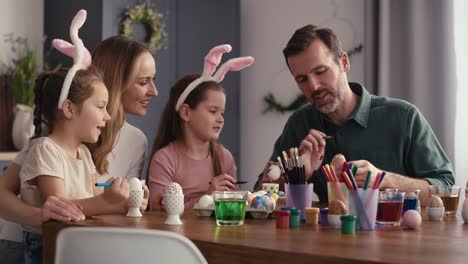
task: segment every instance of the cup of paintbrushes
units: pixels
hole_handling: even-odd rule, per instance
[[[313,184],[294,184],[288,183],[290,184],[285,184],[286,200],[286,206],[296,207],[294,208],[301,210],[301,219],[305,219],[305,212],[304,208],[310,207],[312,206],[313,188]]]

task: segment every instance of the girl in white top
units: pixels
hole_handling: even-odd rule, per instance
[[[21,184],[21,198],[30,205],[40,207],[48,196],[55,195],[73,199],[82,206],[85,215],[92,215],[108,213],[125,213],[128,196],[128,183],[120,178],[110,180],[114,185],[103,192],[93,187],[96,180],[96,170],[89,150],[83,143],[95,143],[110,117],[106,110],[108,99],[108,93],[101,76],[95,68],[87,70],[78,70],[73,77],[73,68],[67,73],[63,70],[50,74],[43,74],[37,79],[35,87],[35,104],[34,117],[35,133],[31,140],[29,151],[25,158],[23,166],[20,172]],[[40,263],[42,258],[41,230],[39,226],[25,226],[24,242],[26,263]],[[49,134],[45,137],[41,137],[43,124],[47,127]],[[68,90],[66,79],[72,79]],[[62,102],[58,97],[67,98]]]

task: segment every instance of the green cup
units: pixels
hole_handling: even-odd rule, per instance
[[[215,202],[215,208],[216,222],[218,226],[236,226],[243,225],[244,221],[247,201],[247,192],[243,191],[215,191],[213,194],[214,204]]]

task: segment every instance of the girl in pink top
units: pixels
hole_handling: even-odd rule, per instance
[[[236,183],[236,166],[232,154],[225,148],[216,142],[224,125],[224,115],[226,97],[223,89],[219,82],[223,79],[226,72],[230,70],[239,70],[250,65],[253,61],[253,57],[245,57],[233,59],[221,66],[217,73],[213,74],[221,59],[222,54],[231,50],[230,44],[214,47],[205,58],[205,68],[202,74],[187,75],[177,81],[171,89],[169,101],[166,105],[158,128],[158,132],[154,142],[148,176],[150,193],[150,203],[152,211],[161,208],[162,191],[169,182],[177,182],[183,188],[185,208],[191,208],[203,194],[210,194],[216,190],[233,190],[238,189]]]

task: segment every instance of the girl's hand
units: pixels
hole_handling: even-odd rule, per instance
[[[144,212],[147,209],[149,196],[149,190],[147,186],[148,185],[143,185],[144,194],[142,204],[140,206],[140,211]]]
[[[236,183],[236,179],[233,177],[225,173],[221,175],[214,177],[210,185],[209,192],[211,193],[215,191],[222,191],[237,190],[238,188],[235,183]]]
[[[127,180],[123,178],[117,177],[112,177],[106,182],[111,182],[113,186],[104,188],[104,191],[103,196],[106,201],[112,204],[116,204],[124,202],[127,203],[129,196],[129,186]]]
[[[153,200],[151,204],[151,211],[155,211],[164,210],[164,207],[162,203],[163,195],[162,191],[160,192],[155,194],[155,198]]]
[[[303,159],[304,163],[305,173],[307,179],[311,177],[314,171],[319,169],[322,164],[326,143],[325,138],[323,138],[327,135],[320,131],[312,129],[310,131],[301,143],[299,148],[302,152]]]
[[[45,222],[51,219],[61,221],[80,221],[85,220],[85,216],[82,211],[82,206],[79,205],[67,199],[56,196],[50,195],[47,199],[43,205],[41,212],[41,221]]]

